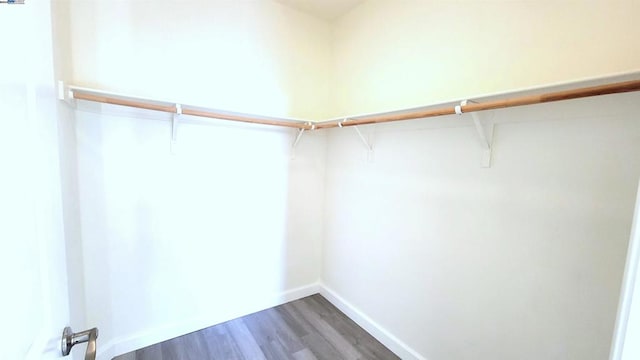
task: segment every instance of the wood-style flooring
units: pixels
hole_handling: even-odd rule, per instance
[[[320,295],[314,295],[256,313],[151,346],[117,357],[113,360],[206,360],[210,359],[233,360],[335,360],[378,359],[383,360],[399,358]]]

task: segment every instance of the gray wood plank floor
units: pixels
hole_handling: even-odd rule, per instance
[[[114,360],[205,360],[209,359],[238,360],[337,360],[376,359],[383,360],[399,358],[320,295],[311,296],[211,327],[154,345],[114,358]]]

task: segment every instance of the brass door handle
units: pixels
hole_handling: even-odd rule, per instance
[[[71,350],[74,345],[87,342],[87,347],[85,356],[85,360],[95,360],[96,356],[96,343],[98,335],[98,330],[99,329],[95,328],[77,333],[74,333],[70,327],[66,327],[63,332],[61,343],[61,351],[63,356],[69,355]]]

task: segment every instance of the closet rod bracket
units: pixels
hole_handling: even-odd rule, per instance
[[[491,166],[492,151],[494,127],[494,123],[490,121],[482,120],[478,112],[470,112],[479,141],[482,148],[482,155],[481,164],[483,168],[490,168]],[[455,109],[456,114],[463,115],[462,108],[470,102],[476,102],[467,100],[463,100]]]
[[[58,100],[65,102],[68,105],[73,108],[77,108],[77,104],[74,97],[73,92],[65,83],[64,81],[60,80],[58,83],[57,90],[57,94]]]
[[[293,151],[294,150],[297,146],[302,137],[302,136],[306,130],[303,128],[299,128],[301,129],[298,129],[291,147]]]
[[[291,146],[291,159],[295,159],[295,150],[301,139],[306,130],[306,128],[299,128],[296,133],[294,137],[294,140]],[[315,129],[315,125],[310,122],[309,122],[304,125],[310,129],[308,130],[313,130]]]
[[[373,146],[369,140],[364,136],[357,125],[351,125],[351,127],[353,127],[359,138],[365,147],[367,151],[368,162],[369,161],[373,161]],[[342,121],[338,122],[338,127],[343,128],[344,127],[344,123],[348,121],[350,119],[345,119]]]
[[[175,104],[175,109],[176,109],[175,113],[172,114],[171,131],[172,129],[171,136],[171,153],[174,154],[176,150],[177,146],[177,137],[179,121],[182,115],[182,105],[180,104]]]

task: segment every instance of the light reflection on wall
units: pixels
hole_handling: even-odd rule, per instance
[[[71,82],[82,85],[215,108],[280,116],[290,116],[306,118],[321,118],[327,115],[330,56],[330,28],[328,23],[272,2],[264,1],[155,1],[73,1],[71,5],[71,25],[73,74]]]

